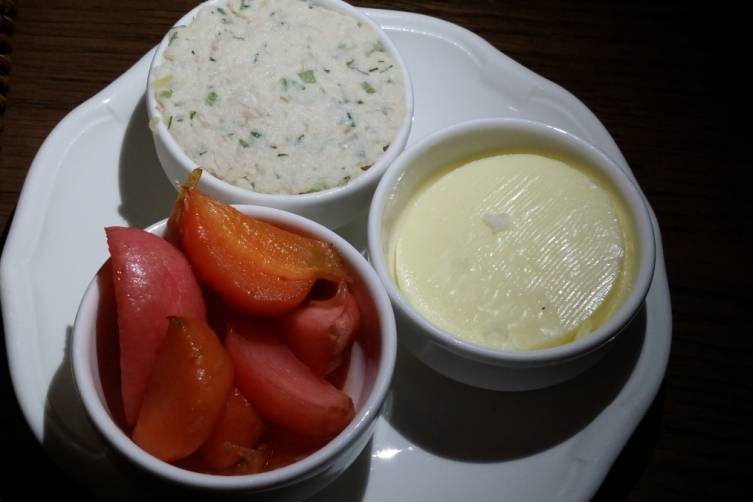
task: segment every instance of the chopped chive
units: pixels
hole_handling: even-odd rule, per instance
[[[227,15],[226,11],[222,8],[220,7],[218,7],[215,9],[223,15]]]
[[[195,55],[196,54],[194,50],[192,48],[191,53],[193,55]]]
[[[330,70],[327,68],[323,68],[323,71],[326,73],[330,73]]]
[[[170,129],[173,119],[173,116],[171,115],[168,122],[167,128]]]
[[[243,148],[247,148],[251,145],[248,142],[242,139],[238,139],[239,143]]]
[[[277,147],[276,145],[270,145],[271,150],[272,149],[275,149],[276,151]]]
[[[363,171],[364,171],[368,170],[371,166],[372,167],[373,164],[371,164],[369,165],[362,166],[359,168]]]
[[[195,111],[191,111],[190,114],[190,119],[192,120],[195,116],[197,112]]]
[[[302,135],[298,136],[297,141],[298,142],[302,141],[302,139],[303,139],[305,135],[304,134],[300,134]]]
[[[260,132],[256,131],[251,131],[251,135],[256,138],[259,138],[263,135]]]
[[[253,61],[254,64],[257,63],[259,56],[259,52],[256,52],[254,56]]]
[[[389,70],[393,67],[393,65],[389,65],[389,66],[381,70],[380,73],[383,73]]]
[[[207,96],[206,99],[206,103],[210,106],[214,106],[218,98],[218,94],[214,91],[210,91]]]
[[[368,94],[372,94],[376,92],[376,90],[367,82],[362,82],[362,85],[361,85],[364,91]]]
[[[209,60],[212,62],[216,62],[216,58],[215,60],[211,55],[209,58]]]
[[[371,68],[367,71],[369,72],[373,72],[378,70],[380,68],[376,67],[372,67],[374,68]]]
[[[358,105],[359,103],[359,105],[364,103],[363,101],[359,99],[357,102]]]
[[[288,82],[286,78],[283,78],[280,80],[283,91],[287,91],[288,89]]]
[[[168,45],[172,44],[172,43],[176,38],[177,40],[178,35],[178,31],[175,31],[171,34]]]
[[[161,92],[159,93],[160,97],[169,98],[172,96],[173,92],[172,88]]]
[[[278,152],[277,157],[286,157],[289,155],[285,153],[279,153]]]
[[[346,62],[346,66],[350,69],[354,70],[364,75],[368,75],[368,73],[363,71],[360,69],[354,66],[354,60],[352,59]]]
[[[304,82],[307,83],[311,84],[316,83],[316,79],[313,70],[305,70],[305,71],[298,73],[299,78]]]
[[[206,149],[205,151],[202,151],[197,154],[200,156],[202,156],[207,153]]]
[[[242,10],[248,9],[250,6],[248,2],[250,0],[241,0],[239,8]]]

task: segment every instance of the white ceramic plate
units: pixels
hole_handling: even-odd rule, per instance
[[[584,500],[593,495],[655,396],[666,367],[671,339],[671,310],[658,226],[657,267],[644,310],[612,352],[594,368],[572,381],[550,389],[521,393],[495,393],[466,387],[443,378],[401,352],[390,397],[371,443],[352,467],[316,500]],[[10,369],[20,405],[30,426],[52,457],[68,472],[101,496],[133,499],[157,488],[138,481],[114,459],[86,418],[72,380],[67,346],[77,306],[88,282],[107,256],[103,227],[110,225],[146,226],[166,216],[176,194],[158,165],[147,123],[143,96],[151,52],[112,84],[68,115],[47,138],[32,164],[19,201],[0,266],[2,304]],[[581,102],[561,88],[512,61],[476,35],[444,21],[411,13],[365,10],[395,41],[406,61],[414,81],[415,117],[409,143],[445,126],[477,117],[522,117],[553,124],[598,145],[631,175],[628,165],[605,128]],[[341,232],[355,244],[365,249],[365,214]]]

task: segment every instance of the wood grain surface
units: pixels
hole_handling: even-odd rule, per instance
[[[574,93],[600,118],[623,152],[656,213],[662,229],[672,300],[674,326],[671,359],[660,393],[603,484],[596,500],[728,500],[751,474],[751,365],[753,345],[747,314],[750,284],[750,183],[743,178],[751,163],[743,148],[749,144],[747,77],[742,76],[750,57],[743,53],[745,30],[743,14],[720,5],[673,3],[444,0],[425,1],[375,0],[353,4],[417,12],[441,18],[470,29],[519,62]],[[13,48],[10,57],[0,56],[0,66],[10,73],[0,84],[6,94],[4,129],[0,134],[0,219],[4,241],[30,163],[46,136],[67,113],[119,76],[157,42],[172,23],[197,2],[185,0],[158,3],[152,0],[0,0],[0,12],[14,19],[11,34],[1,36],[0,46]],[[35,500],[53,489],[57,498],[69,494],[79,501],[88,497],[49,461],[22,419],[10,382],[4,345],[0,341],[0,450],[5,458],[0,476],[1,500]]]

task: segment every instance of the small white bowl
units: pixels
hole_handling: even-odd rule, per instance
[[[376,273],[356,249],[332,231],[305,218],[276,209],[253,206],[236,206],[241,212],[271,223],[332,243],[354,273],[356,297],[362,310],[362,327],[355,342],[345,389],[353,397],[356,413],[350,424],[337,436],[319,450],[297,462],[282,468],[259,474],[235,476],[211,475],[185,470],[157,459],[138,447],[116,423],[111,416],[100,376],[97,336],[100,319],[100,298],[113,292],[104,292],[100,285],[100,272],[90,283],[80,304],[73,330],[71,350],[74,378],[86,410],[94,425],[115,450],[138,467],[156,477],[190,490],[251,493],[262,492],[273,500],[300,500],[313,494],[341,474],[356,458],[370,439],[393,376],[396,353],[396,335],[395,322],[389,299]],[[166,224],[165,219],[146,230],[163,236]]]
[[[398,132],[383,155],[364,173],[345,185],[313,193],[296,195],[259,193],[228,183],[207,172],[201,178],[199,189],[225,203],[258,205],[278,208],[308,217],[330,228],[337,228],[347,223],[368,207],[377,184],[386,169],[405,147],[411,129],[413,114],[413,95],[411,82],[407,68],[395,45],[380,27],[361,11],[340,0],[311,0],[316,4],[352,17],[372,27],[378,35],[382,44],[401,70],[405,85],[405,116]],[[162,120],[156,121],[161,115],[152,85],[154,68],[162,63],[164,52],[169,43],[169,31],[157,48],[150,67],[146,93],[147,111],[150,122],[153,126],[153,136],[159,161],[170,181],[176,188],[187,179],[196,164],[183,150],[171,134]],[[199,5],[180,19],[174,26],[189,24],[193,20],[200,9],[207,5],[224,5],[228,0],[209,0]]]
[[[482,119],[453,126],[431,135],[403,153],[386,172],[377,189],[370,209],[368,232],[370,259],[386,287],[396,313],[400,341],[419,359],[438,372],[458,381],[481,388],[511,391],[535,389],[553,385],[573,377],[596,363],[640,309],[649,288],[655,263],[655,241],[647,204],[641,191],[613,161],[596,147],[562,130],[540,123],[515,119]],[[509,351],[485,347],[461,339],[442,329],[424,317],[403,297],[387,265],[388,242],[396,218],[413,193],[433,174],[450,165],[502,151],[527,152],[550,152],[583,162],[605,177],[622,199],[635,226],[637,261],[637,273],[633,280],[632,289],[622,305],[606,323],[592,333],[572,342],[552,348],[530,351]]]

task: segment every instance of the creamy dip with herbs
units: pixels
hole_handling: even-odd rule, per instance
[[[314,192],[346,184],[368,170],[390,145],[405,117],[405,86],[400,68],[381,43],[374,28],[353,18],[302,0],[232,0],[223,5],[203,7],[189,25],[172,28],[162,62],[152,74],[153,89],[168,130],[191,159],[217,177],[238,186],[266,193],[298,194]]]

